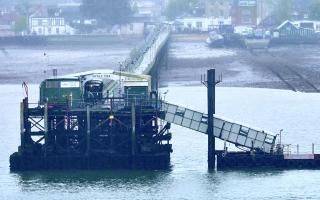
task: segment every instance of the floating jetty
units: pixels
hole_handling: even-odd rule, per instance
[[[62,169],[94,169],[117,168],[130,168],[151,169],[168,168],[170,161],[170,154],[172,150],[171,141],[170,125],[158,123],[159,116],[163,114],[161,110],[161,103],[156,92],[151,92],[150,83],[150,77],[146,75],[138,75],[105,70],[100,72],[95,71],[44,80],[40,87],[40,99],[38,104],[31,104],[26,97],[21,104],[21,144],[18,151],[10,156],[10,165],[12,170]]]

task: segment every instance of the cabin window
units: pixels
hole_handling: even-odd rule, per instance
[[[46,88],[59,88],[60,86],[60,81],[47,81],[46,84]]]
[[[79,82],[71,81],[61,81],[60,87],[63,88],[76,88],[80,87],[80,83]]]

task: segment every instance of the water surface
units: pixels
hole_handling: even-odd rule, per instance
[[[164,171],[129,171],[117,170],[95,171],[61,171],[10,173],[8,160],[11,153],[17,150],[19,142],[19,103],[23,95],[23,91],[20,85],[0,85],[0,102],[2,106],[0,118],[0,127],[2,131],[0,135],[0,199],[22,199],[27,200],[40,199],[160,199],[241,199],[320,199],[320,171],[314,170],[269,170],[227,171],[207,172],[206,152],[207,139],[205,135],[177,126],[172,125],[173,140],[172,169]],[[218,88],[216,108],[219,115],[239,121],[277,133],[280,129],[284,129],[285,142],[304,145],[304,151],[311,151],[311,143],[320,141],[320,123],[318,123],[320,109],[318,105],[320,98],[319,94],[294,93],[289,91],[262,89],[236,88]],[[163,88],[162,91],[169,90],[166,99],[173,103],[181,104],[200,111],[206,111],[206,89],[202,87],[187,87],[180,86],[176,87]],[[31,101],[36,102],[37,98],[38,86],[29,85]],[[217,146],[221,149],[222,143],[218,142]],[[235,148],[231,144],[229,148]]]

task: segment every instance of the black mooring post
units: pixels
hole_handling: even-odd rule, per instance
[[[208,168],[210,169],[214,169],[215,167],[215,147],[214,126],[214,122],[213,117],[215,113],[215,69],[211,69],[207,71],[207,83],[208,111],[208,128],[207,132],[208,136]]]

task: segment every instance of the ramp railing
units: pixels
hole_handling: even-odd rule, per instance
[[[126,59],[123,64],[124,70],[130,72],[137,74],[148,74],[151,70],[157,57],[159,52],[166,43],[169,37],[170,31],[169,27],[165,25],[159,25],[151,32],[145,40],[144,43],[141,44],[131,52],[130,58]]]
[[[260,150],[266,153],[272,153],[275,146],[276,136],[265,132],[265,131],[252,128],[237,123],[214,116],[214,135],[215,137],[233,144],[251,149]],[[183,107],[168,103],[169,102],[162,102],[162,110],[166,114],[163,116],[163,120],[184,127],[206,134],[207,134],[208,124],[208,117],[206,114]]]

